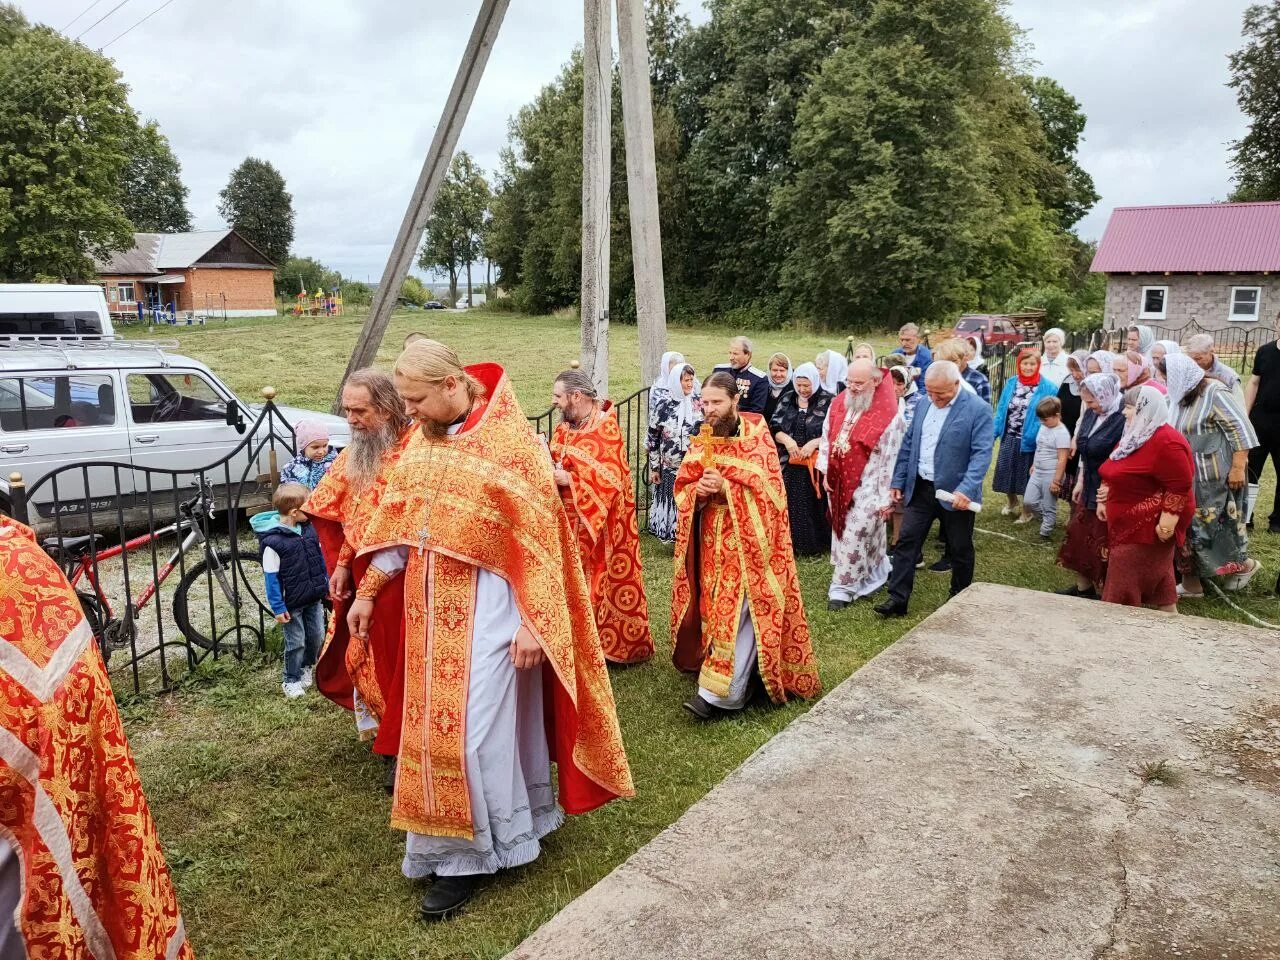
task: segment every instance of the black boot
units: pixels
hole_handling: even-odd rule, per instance
[[[436,921],[445,919],[463,907],[474,895],[484,875],[438,876],[428,890],[421,903],[421,914],[424,920]]]
[[[395,785],[398,766],[396,757],[384,756],[385,765],[383,786],[385,791],[389,796],[394,794]]]

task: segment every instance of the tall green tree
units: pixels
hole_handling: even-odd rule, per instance
[[[1042,199],[1047,207],[1056,211],[1062,226],[1069,229],[1091,210],[1099,198],[1093,179],[1079,164],[1078,151],[1087,120],[1079,101],[1050,77],[1028,77],[1024,81],[1026,95],[1042,127],[1047,157],[1057,174],[1045,183]]]
[[[649,50],[651,83],[655,103],[667,103],[680,78],[679,47],[691,28],[689,18],[679,12],[680,7],[679,0],[648,0],[646,7],[646,30]]]
[[[89,280],[95,276],[91,255],[103,255],[131,244],[130,223],[120,205],[120,182],[128,165],[138,123],[119,73],[108,59],[66,39],[48,27],[30,27],[15,7],[0,5],[0,280]]]
[[[312,294],[318,290],[328,291],[343,284],[343,279],[340,274],[311,257],[291,257],[277,267],[275,273],[275,295],[289,301],[301,292]]]
[[[291,194],[287,191],[284,176],[268,161],[248,156],[232,173],[228,183],[219,194],[218,210],[223,219],[260,250],[275,264],[284,264],[288,259],[294,236],[294,213]]]
[[[451,162],[449,170],[437,193],[418,262],[423,270],[444,270],[449,275],[451,304],[458,300],[458,281],[460,273],[465,270],[468,282],[468,304],[471,304],[472,264],[482,256],[482,239],[491,198],[491,189],[480,168],[466,151],[460,151]]]
[[[188,191],[181,178],[181,168],[167,138],[160,132],[156,121],[150,121],[139,128],[131,148],[131,157],[121,185],[121,201],[124,212],[137,232],[180,232],[192,230],[191,215],[186,206]]]
[[[1231,78],[1229,85],[1235,90],[1240,108],[1249,121],[1249,130],[1243,138],[1232,145],[1235,189],[1230,199],[1237,202],[1280,200],[1280,0],[1251,6],[1244,13],[1243,24],[1244,46],[1230,57]]]

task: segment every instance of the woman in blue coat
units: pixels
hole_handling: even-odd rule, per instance
[[[1019,352],[1017,363],[1017,377],[1007,380],[1001,395],[994,423],[995,438],[1001,441],[993,484],[995,492],[1006,494],[1007,504],[1001,511],[1004,516],[1021,512],[1018,497],[1024,494],[1029,480],[1040,424],[1035,411],[1040,400],[1057,395],[1057,385],[1041,375],[1039,354],[1031,347]]]

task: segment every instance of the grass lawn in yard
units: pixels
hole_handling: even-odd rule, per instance
[[[130,739],[175,877],[191,940],[202,960],[241,958],[497,958],[650,839],[809,705],[753,706],[740,716],[709,726],[698,726],[679,709],[694,683],[669,665],[670,550],[646,535],[642,546],[657,655],[649,664],[610,670],[639,796],[571,821],[548,838],[538,862],[494,880],[458,920],[428,927],[415,920],[421,888],[401,876],[402,835],[389,830],[381,763],[356,741],[350,717],[314,693],[295,702],[282,699],[279,660],[211,666],[173,694],[125,704]],[[248,400],[268,380],[280,390],[282,401],[326,409],[359,326],[359,318],[245,321],[180,332],[184,352],[207,362]],[[546,409],[551,377],[577,354],[576,320],[475,313],[397,314],[387,341],[396,345],[409,330],[421,329],[457,346],[465,361],[496,359],[507,365],[527,413]],[[830,689],[946,601],[949,577],[920,571],[909,619],[883,623],[865,601],[837,614],[825,610],[830,564],[818,558],[799,561],[800,577],[825,689]],[[1039,543],[1034,525],[1015,527],[991,494],[978,533],[978,579],[1047,591],[1065,586],[1071,578],[1054,565],[1054,549]],[[1280,562],[1280,539],[1262,533],[1253,552],[1268,568],[1237,602],[1257,617],[1280,622],[1280,602],[1268,594]],[[673,329],[669,341],[703,372],[721,360],[730,331]],[[614,326],[611,356],[615,397],[637,389],[635,328]],[[841,338],[775,333],[758,336],[757,363],[778,347],[799,363],[826,346],[843,350]],[[1244,617],[1215,599],[1184,603],[1183,612],[1234,620]],[[1098,629],[1107,629],[1107,608],[1097,605]]]

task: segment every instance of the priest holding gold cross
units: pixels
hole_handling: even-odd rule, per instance
[[[682,706],[699,720],[710,720],[744,708],[750,698],[756,676],[773,703],[784,703],[789,695],[814,697],[820,685],[793,555],[785,495],[777,453],[765,421],[759,415],[739,412],[737,383],[731,373],[714,372],[701,388],[704,425],[691,444],[674,483],[678,514],[672,606],[672,634],[675,641],[674,663],[681,670],[698,673],[698,692]]]

